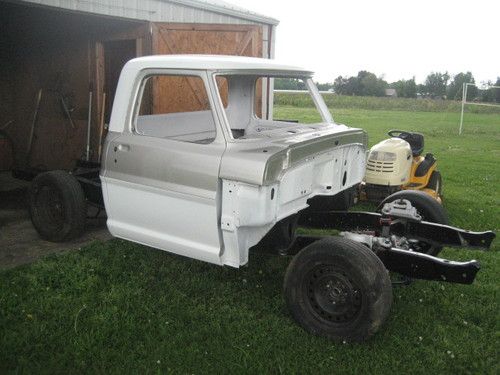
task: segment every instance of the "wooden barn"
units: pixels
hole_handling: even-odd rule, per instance
[[[273,58],[275,32],[278,21],[217,0],[41,0],[7,1],[0,0],[0,170],[13,170],[18,177],[29,177],[40,171],[58,169],[72,169],[80,159],[98,162],[101,143],[110,115],[119,74],[125,62],[134,57],[153,54],[223,54]],[[272,90],[264,85],[262,89],[262,100],[267,105],[271,100]]]

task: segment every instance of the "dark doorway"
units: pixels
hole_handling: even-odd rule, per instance
[[[136,45],[136,39],[126,40],[111,41],[103,43],[104,51],[104,91],[106,94],[106,104],[104,117],[105,123],[109,124],[112,106],[120,74],[123,67],[127,61],[136,57],[137,56]]]

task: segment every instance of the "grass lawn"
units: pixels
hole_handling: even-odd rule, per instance
[[[499,273],[498,239],[494,244],[494,251],[489,253],[446,249],[442,255],[456,260],[479,259],[483,265],[475,283],[470,286],[418,281],[407,287],[394,287],[394,301],[390,317],[380,332],[366,344],[335,344],[307,334],[294,323],[286,311],[282,295],[282,281],[289,259],[253,254],[248,267],[238,270],[213,266],[119,240],[104,243],[95,243],[81,250],[57,256],[50,256],[31,265],[0,272],[0,373],[168,373],[301,373],[329,374],[338,373],[402,374],[406,373],[499,374]],[[453,224],[474,230],[499,229],[500,118],[498,114],[468,114],[465,135],[457,137],[458,113],[380,111],[337,108],[333,113],[337,121],[367,129],[372,144],[384,138],[386,131],[392,128],[423,131],[426,136],[426,149],[436,155],[444,180],[445,204]],[[276,110],[276,118],[313,120],[312,109],[279,106]]]

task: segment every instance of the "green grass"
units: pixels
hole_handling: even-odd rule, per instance
[[[340,95],[324,94],[323,97],[328,106],[336,109],[341,108],[356,109],[379,110],[394,110],[416,112],[453,112],[460,113],[461,109],[461,101],[423,99],[399,98],[375,97],[346,96]],[[312,107],[312,100],[307,94],[299,93],[275,93],[275,103],[281,106]],[[500,113],[500,107],[482,106],[466,105],[466,112],[475,113]]]
[[[305,333],[292,320],[286,310],[282,296],[282,279],[289,259],[252,253],[249,266],[239,270],[214,266],[119,240],[104,243],[95,243],[80,250],[46,258],[30,265],[0,272],[0,373],[179,373],[183,374],[226,373],[309,373],[320,374],[347,373],[496,374],[500,372],[498,364],[499,332],[499,297],[498,274],[500,267],[498,253],[446,249],[442,255],[457,260],[478,259],[483,266],[474,284],[470,286],[418,281],[407,287],[394,287],[394,301],[390,317],[381,331],[369,342],[362,344],[335,344]],[[371,144],[384,138],[385,131],[394,128],[423,131],[426,136],[426,149],[436,155],[444,180],[445,203],[453,224],[475,230],[500,229],[499,203],[500,115],[469,115],[464,136],[457,137],[458,114],[454,113],[424,113],[341,109],[333,111],[337,121],[367,129]],[[314,121],[313,109],[279,106],[276,110],[277,117]]]

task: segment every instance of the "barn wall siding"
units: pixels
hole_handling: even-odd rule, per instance
[[[220,11],[196,8],[179,4],[180,3],[157,0],[59,0],[24,0],[24,2],[61,8],[76,11],[87,12],[110,16],[127,18],[157,22],[205,23],[232,24],[272,24],[272,19],[267,20],[266,17],[255,16],[250,12],[243,17],[239,17],[236,15],[222,14],[226,12],[232,13],[230,10],[224,11]]]

